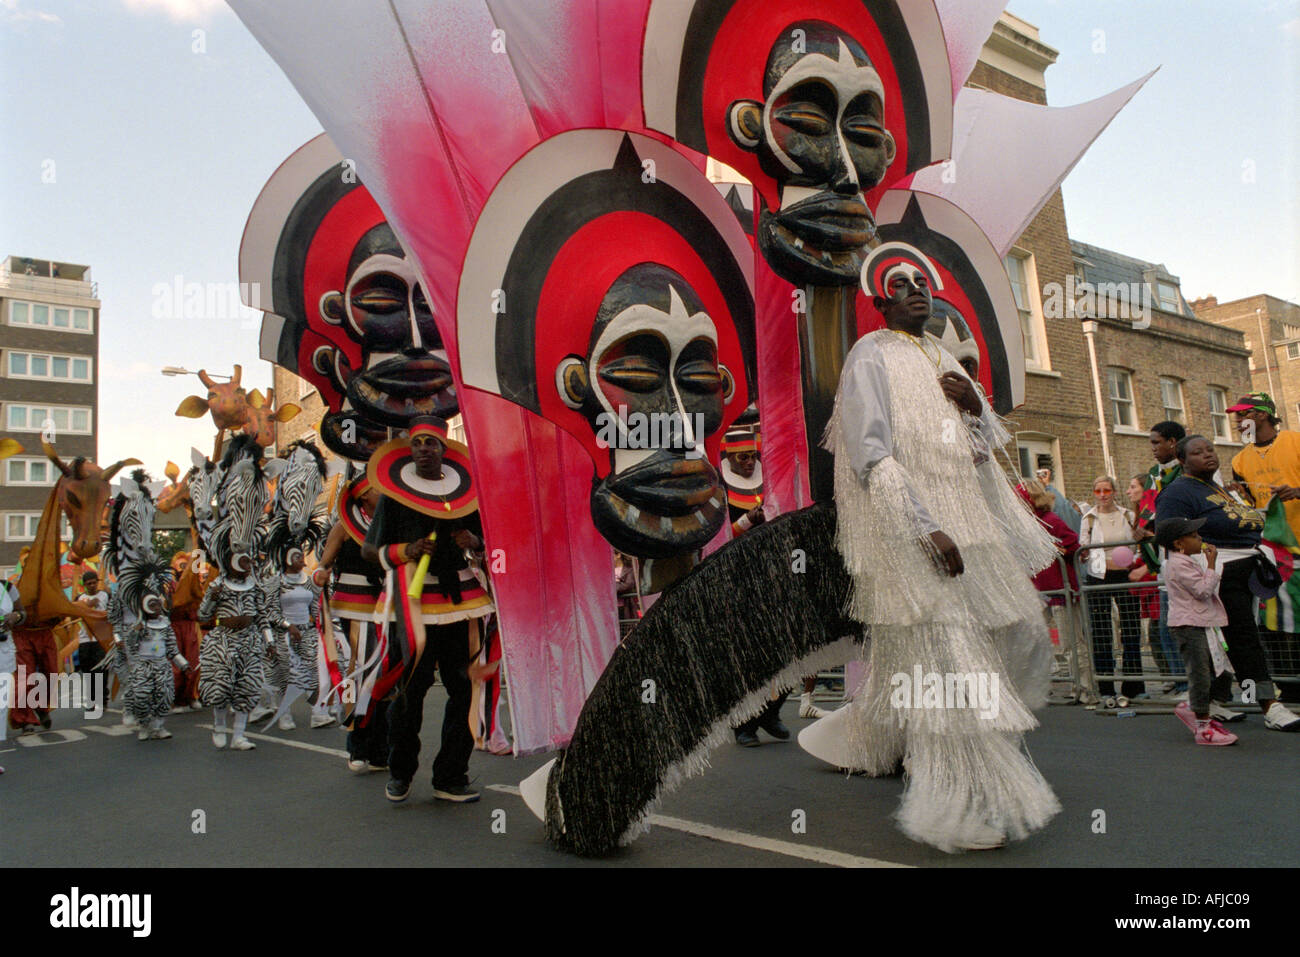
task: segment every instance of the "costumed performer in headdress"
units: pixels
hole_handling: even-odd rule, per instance
[[[850,614],[870,629],[869,675],[852,708],[848,734],[856,765],[874,774],[892,773],[901,757],[908,777],[897,819],[907,836],[947,851],[996,847],[1044,827],[1061,806],[1023,749],[1023,734],[1038,724],[1028,709],[1044,698],[1052,650],[1030,575],[1054,560],[1053,543],[1002,476],[984,478],[977,471],[998,466],[971,443],[966,425],[976,426],[990,446],[1000,446],[1007,437],[957,361],[922,332],[931,314],[937,272],[923,253],[900,246],[879,249],[863,268],[864,286],[887,327],[864,337],[849,351],[826,444],[834,455],[839,547],[854,581]],[[950,702],[942,696],[954,686],[967,693]]]
[[[424,699],[437,671],[449,695],[441,731],[441,746],[432,768],[435,799],[464,803],[478,800],[480,794],[469,786],[468,763],[475,744],[469,721],[473,685],[468,672],[471,650],[470,630],[494,610],[492,600],[475,577],[465,554],[480,555],[484,548],[466,447],[448,440],[446,422],[434,415],[412,418],[408,436],[381,445],[368,460],[368,477],[382,494],[366,536],[362,557],[380,563],[387,573],[388,675],[376,690],[397,685],[389,711],[389,779],[385,794],[394,803],[407,799],[418,764]],[[421,562],[426,557],[422,588],[418,580]]]
[[[175,687],[172,665],[186,673],[191,667],[180,653],[169,615],[168,591],[172,580],[171,566],[167,561],[155,556],[146,560],[131,562],[122,569],[118,581],[118,595],[123,606],[132,612],[134,624],[122,632],[122,646],[125,650],[127,666],[123,709],[131,714],[138,729],[138,740],[167,739],[173,736],[163,726],[164,719],[170,712],[174,701]]]

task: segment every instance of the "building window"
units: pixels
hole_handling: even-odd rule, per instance
[[[1131,373],[1122,369],[1107,368],[1108,391],[1115,428],[1136,429],[1137,422],[1132,387]]]
[[[33,326],[88,333],[93,331],[91,310],[86,308],[63,307],[15,300],[10,302],[9,313],[9,325]]]
[[[8,350],[7,374],[12,378],[46,379],[88,383],[92,382],[90,358],[85,356],[73,356],[23,352]]]
[[[43,458],[11,458],[5,462],[5,484],[11,486],[49,486],[55,483],[55,468],[51,462]]]
[[[4,514],[4,530],[5,540],[9,542],[26,542],[35,540],[38,528],[41,512],[9,512]]]
[[[1177,286],[1163,282],[1157,282],[1157,295],[1160,308],[1164,311],[1181,315],[1181,298]]]
[[[1004,261],[1020,318],[1026,368],[1049,370],[1050,364],[1039,296],[1035,262],[1032,255],[1018,251],[1011,251]]]
[[[1286,344],[1286,352],[1288,360],[1300,359],[1300,342],[1291,342]]]
[[[315,387],[307,380],[303,378],[298,378],[298,398],[301,399],[308,397],[311,393],[315,391]]]
[[[5,427],[10,431],[42,432],[53,431],[56,436],[60,433],[91,434],[92,416],[90,407],[68,406],[41,406],[13,403],[7,403],[5,407]]]
[[[1186,425],[1181,382],[1171,378],[1161,377],[1159,380],[1163,410],[1165,419]]]
[[[1042,433],[1021,432],[1016,434],[1018,465],[1021,478],[1026,481],[1036,479],[1038,470],[1045,468],[1051,469],[1053,473],[1052,483],[1057,489],[1064,488],[1057,464],[1058,460],[1056,452],[1057,441],[1053,436]]]
[[[1226,390],[1212,386],[1209,390],[1209,404],[1214,438],[1218,441],[1232,441],[1232,437],[1229,419],[1226,412],[1227,406],[1227,395]]]

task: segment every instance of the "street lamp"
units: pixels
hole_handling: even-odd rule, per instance
[[[188,370],[183,367],[173,366],[165,366],[161,369],[161,373],[166,376],[194,375],[198,375],[198,372]],[[213,373],[205,373],[211,378],[230,380],[232,377],[228,375]]]

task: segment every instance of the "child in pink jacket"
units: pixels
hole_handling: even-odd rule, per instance
[[[1178,704],[1175,713],[1193,733],[1197,745],[1222,746],[1235,744],[1238,738],[1209,716],[1211,681],[1226,665],[1221,628],[1229,623],[1226,611],[1218,596],[1221,569],[1216,566],[1216,548],[1203,543],[1198,531],[1206,519],[1174,518],[1159,522],[1156,529],[1156,543],[1169,550],[1163,569],[1168,596],[1168,622],[1170,633],[1177,642],[1188,671],[1189,701]]]

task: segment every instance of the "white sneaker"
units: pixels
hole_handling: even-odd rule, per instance
[[[1300,717],[1289,710],[1280,701],[1274,701],[1265,714],[1265,725],[1268,729],[1288,732],[1300,732]]]
[[[256,749],[256,745],[245,737],[239,736],[233,739],[231,743],[231,750],[249,751]]]
[[[1208,710],[1209,716],[1214,719],[1218,720],[1222,723],[1227,723],[1241,721],[1245,719],[1245,713],[1234,711],[1226,707],[1218,701],[1212,701]]]
[[[275,713],[275,709],[262,705],[258,705],[250,714],[248,719],[250,723],[256,723],[266,718],[270,717]]]
[[[158,728],[150,732],[149,737],[154,740],[165,740],[173,737],[172,733],[164,728]]]
[[[218,749],[225,749],[227,741],[227,736],[224,731],[220,732],[214,731],[212,735],[212,744]]]
[[[142,741],[148,740],[150,733],[148,729],[141,728],[137,733],[137,740]]]
[[[803,695],[800,699],[800,704],[798,715],[801,719],[819,719],[825,717],[829,712],[819,708],[812,703],[811,695]]]
[[[317,729],[330,727],[337,723],[333,715],[326,713],[313,713],[311,717],[310,726],[313,729]]]
[[[287,713],[279,718],[278,726],[280,730],[291,731],[296,729],[296,723],[290,714]]]
[[[203,710],[203,705],[197,700],[196,700],[189,703],[188,708],[191,711],[196,711]]]
[[[347,763],[347,767],[349,771],[355,774],[362,774],[366,773],[369,765],[365,759],[352,759],[350,758]]]

